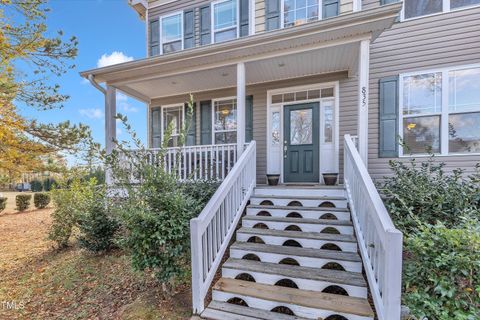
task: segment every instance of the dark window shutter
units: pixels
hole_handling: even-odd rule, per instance
[[[379,142],[379,157],[398,157],[398,143],[397,139],[399,131],[398,124],[399,101],[398,92],[399,78],[397,76],[380,79],[379,84]]]
[[[151,125],[151,147],[154,148],[160,148],[162,143],[161,130],[161,108],[152,108],[151,111],[151,117],[150,121]]]
[[[212,102],[210,101],[201,101],[200,104],[201,120],[200,118],[201,124],[201,144],[203,145],[207,145],[212,144]]]
[[[323,4],[322,13],[324,19],[327,18],[334,17],[339,15],[339,0],[323,0]]]
[[[195,45],[195,16],[194,11],[195,10],[191,9],[189,10],[185,10],[184,13],[184,49],[193,48]]]
[[[280,0],[266,0],[265,4],[266,6],[266,22],[265,20],[266,25],[265,26],[267,31],[272,30],[279,29],[280,27],[280,21],[281,7]]]
[[[211,42],[211,10],[210,5],[206,5],[208,6],[204,6],[200,7],[200,44],[203,45],[210,44]]]
[[[246,107],[245,125],[246,123],[245,132],[245,142],[249,142],[253,140],[253,96],[247,96],[246,98],[246,102],[245,109]]]
[[[154,56],[159,54],[161,52],[160,51],[159,43],[160,39],[159,20],[158,18],[149,22],[149,40],[150,56]]]
[[[240,37],[248,36],[249,34],[249,22],[250,18],[249,9],[249,0],[240,0]]]
[[[187,122],[189,121],[189,128],[186,139],[186,144],[187,146],[191,146],[196,145],[196,102],[195,104],[194,102],[191,117],[189,120],[188,106],[188,104],[185,104],[185,118]]]

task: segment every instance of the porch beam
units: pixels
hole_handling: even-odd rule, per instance
[[[105,103],[105,146],[107,155],[111,154],[114,148],[116,137],[116,88],[108,85],[106,86]],[[112,173],[110,169],[106,169],[106,181],[107,185],[112,184]]]
[[[358,151],[365,165],[368,169],[368,114],[369,92],[369,69],[370,61],[369,63],[370,51],[370,40],[362,40],[359,45],[358,70],[357,79],[358,77]]]
[[[243,153],[245,142],[245,130],[246,122],[245,124],[246,85],[245,65],[243,61],[237,64],[237,158]]]

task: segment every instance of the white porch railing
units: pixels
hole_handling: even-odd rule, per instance
[[[224,144],[222,145],[200,145],[194,146],[176,147],[164,149],[148,149],[143,152],[142,157],[145,156],[149,164],[164,168],[165,171],[176,174],[179,180],[215,180],[222,181],[232,169],[237,160],[237,144]],[[125,156],[121,160],[127,163],[122,164],[126,169],[130,165],[132,176],[131,181],[136,181],[135,177],[134,166],[127,161],[134,161],[135,157]]]
[[[190,220],[191,238],[192,294],[193,312],[198,315],[205,309],[204,300],[232,236],[236,226],[256,184],[256,144],[253,140],[244,151],[231,171],[219,187],[198,217]]]
[[[379,320],[399,320],[401,308],[402,251],[402,233],[396,229],[364,164],[358,152],[350,135],[346,135],[344,147],[344,178],[354,226],[357,236],[364,266]]]

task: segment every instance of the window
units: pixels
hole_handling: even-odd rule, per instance
[[[448,12],[452,10],[480,4],[480,0],[404,0],[404,18],[408,19],[443,12]]]
[[[171,138],[168,143],[168,147],[174,147],[179,145],[179,140],[180,132],[182,128],[184,119],[183,118],[184,105],[179,105],[177,106],[173,106],[163,107],[163,111],[162,115],[163,119],[162,126],[162,131],[164,136],[169,133],[171,134]]]
[[[281,127],[280,123],[281,119],[279,111],[274,111],[273,113],[272,111],[271,135],[272,145],[280,145],[280,141],[281,135],[280,131]]]
[[[173,15],[172,15],[161,18],[161,46],[163,54],[178,51],[183,49],[183,24],[182,13],[178,13]]]
[[[469,6],[476,5],[480,4],[480,0],[450,0],[450,7],[451,9],[455,9]]]
[[[313,21],[317,21],[319,18],[319,0],[284,0],[284,27],[288,27],[302,24],[308,22]]]
[[[212,13],[213,17],[212,21],[213,25],[213,40],[215,43],[235,39],[237,38],[238,34],[237,0],[225,0],[212,3],[213,7]]]
[[[445,154],[464,153],[480,153],[480,66],[471,68],[465,68],[447,69],[443,71],[403,76],[402,80],[401,125],[403,129],[404,154],[423,154],[431,152]]]
[[[214,101],[214,118],[213,116],[214,123],[213,127],[214,139],[215,144],[219,144],[236,143],[237,139],[237,112],[236,99],[227,99],[223,100],[218,100]]]
[[[292,102],[299,101],[309,100],[313,100],[321,98],[334,97],[334,88],[325,88],[323,89],[314,89],[306,91],[291,92],[279,94],[272,95],[272,104]]]
[[[405,19],[421,16],[427,15],[435,13],[442,12],[443,8],[443,0],[404,0]]]

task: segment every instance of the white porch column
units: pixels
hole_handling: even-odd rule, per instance
[[[114,141],[116,138],[116,88],[106,85],[105,104],[105,146],[107,154],[111,154],[114,148]],[[112,183],[112,175],[111,170],[107,168],[106,171],[106,182],[108,185]]]
[[[366,166],[368,161],[368,114],[369,92],[369,65],[370,43],[370,39],[366,40],[362,40],[360,44],[358,62],[358,147],[359,153]]]
[[[245,120],[246,88],[245,65],[243,62],[237,64],[237,156],[240,157],[244,150],[245,140],[245,127],[246,125]]]

